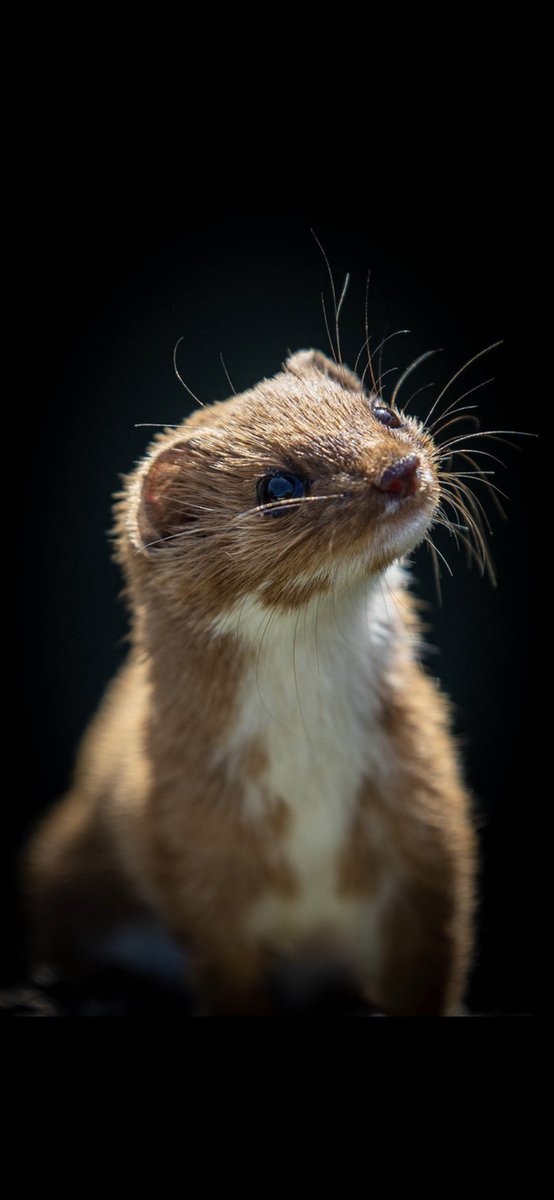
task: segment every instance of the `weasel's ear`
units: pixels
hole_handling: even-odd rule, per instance
[[[304,375],[315,371],[324,376],[334,379],[344,387],[359,393],[362,389],[362,381],[354,372],[344,365],[339,365],[318,350],[301,350],[286,359],[285,368],[298,376]]]
[[[183,455],[188,451],[187,443],[177,443],[161,452],[152,459],[141,479],[139,504],[137,514],[138,539],[142,549],[153,554],[163,548],[164,543],[176,537],[187,526],[194,516],[192,509],[188,512],[184,490]]]

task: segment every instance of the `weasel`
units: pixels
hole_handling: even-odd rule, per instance
[[[437,515],[441,489],[438,449],[424,426],[365,387],[357,374],[314,349],[290,355],[280,372],[245,392],[195,411],[177,428],[160,433],[116,499],[115,545],[133,621],[130,657],[111,685],[82,743],[70,792],[36,829],[24,858],[25,892],[30,911],[32,960],[71,971],[78,945],[91,950],[127,913],[154,913],[177,940],[192,967],[199,1014],[275,1014],[279,971],[311,963],[338,971],[367,1003],[385,1015],[446,1015],[459,1011],[471,956],[475,899],[476,836],[450,725],[448,702],[418,662],[419,616],[407,586],[406,555],[423,539]]]

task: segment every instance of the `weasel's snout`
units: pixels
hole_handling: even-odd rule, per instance
[[[400,497],[404,497],[414,493],[418,487],[417,470],[420,464],[419,456],[412,454],[399,460],[386,469],[375,485],[379,491]]]

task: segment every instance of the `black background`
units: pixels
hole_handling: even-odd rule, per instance
[[[553,263],[546,215],[552,198],[547,187],[432,185],[272,187],[254,182],[250,186],[32,185],[4,189],[4,346],[5,416],[4,570],[6,591],[15,601],[14,621],[5,623],[6,659],[15,651],[15,673],[10,688],[16,725],[6,751],[6,780],[12,755],[15,770],[4,796],[8,939],[1,963],[3,982],[14,982],[22,973],[21,935],[13,862],[32,820],[67,787],[76,743],[125,650],[126,616],[118,597],[121,581],[110,559],[111,495],[149,443],[150,430],[134,427],[139,422],[179,422],[193,404],[173,373],[172,351],[179,336],[178,369],[204,403],[230,394],[220,354],[238,391],[277,371],[289,348],[328,348],[320,298],[322,289],[331,308],[327,270],[309,228],[314,227],[340,286],[347,270],[352,278],[341,321],[343,355],[352,366],[364,338],[363,313],[366,274],[370,267],[369,323],[374,345],[399,328],[413,331],[386,344],[383,360],[386,398],[400,370],[425,349],[445,348],[411,378],[402,395],[433,381],[413,402],[413,411],[424,416],[438,390],[469,357],[501,338],[505,344],[470,368],[447,395],[452,398],[485,379],[496,379],[465,402],[478,403],[482,428],[532,430],[539,439],[511,438],[520,448],[481,443],[505,461],[494,480],[509,496],[504,522],[480,488],[492,525],[491,549],[498,576],[497,589],[479,575],[445,533],[436,537],[455,574],[442,573],[443,607],[437,605],[430,559],[425,547],[414,554],[414,587],[430,603],[427,666],[452,698],[468,778],[480,815],[482,858],[478,950],[469,999],[475,1011],[511,1014],[538,1011],[538,933],[543,875],[539,853],[545,796],[551,791],[538,770],[540,680],[549,646],[540,609],[546,519],[539,486],[548,476],[548,451],[541,437],[545,411],[551,410],[547,294]]]

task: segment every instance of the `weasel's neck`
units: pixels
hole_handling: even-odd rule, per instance
[[[402,614],[402,578],[396,569],[376,580],[360,580],[335,592],[316,597],[300,608],[287,611],[268,609],[251,597],[217,621],[216,634],[233,637],[238,645],[250,651],[247,688],[255,687],[259,702],[274,719],[285,724],[300,719],[308,722],[312,713],[319,719],[320,708],[333,709],[336,696],[362,691],[366,710],[370,692],[376,693],[394,651],[409,642]]]
[[[265,810],[268,796],[281,798],[291,810],[304,813],[311,831],[309,837],[315,837],[311,817],[324,809],[328,815],[336,810],[341,831],[364,779],[380,777],[383,763],[390,758],[382,732],[382,704],[399,654],[409,652],[408,628],[402,617],[402,596],[394,579],[360,583],[329,596],[322,596],[289,613],[266,609],[251,599],[218,624],[218,637],[232,637],[249,652],[236,688],[232,718],[213,747],[210,760],[237,781],[246,776],[245,806],[252,815]],[[251,762],[265,764],[258,779],[253,769],[243,766]]]
[[[385,678],[400,654],[409,653],[410,631],[402,613],[406,595],[399,570],[394,567],[378,580],[361,580],[330,594],[320,595],[296,610],[269,609],[251,596],[221,616],[212,628],[203,634],[187,632],[186,625],[172,631],[165,620],[154,615],[148,625],[147,651],[153,688],[153,719],[164,747],[189,742],[192,729],[200,751],[228,744],[226,731],[237,730],[243,739],[277,727],[301,733],[313,746],[328,737],[349,739],[352,723],[362,719],[365,727],[377,716]]]

